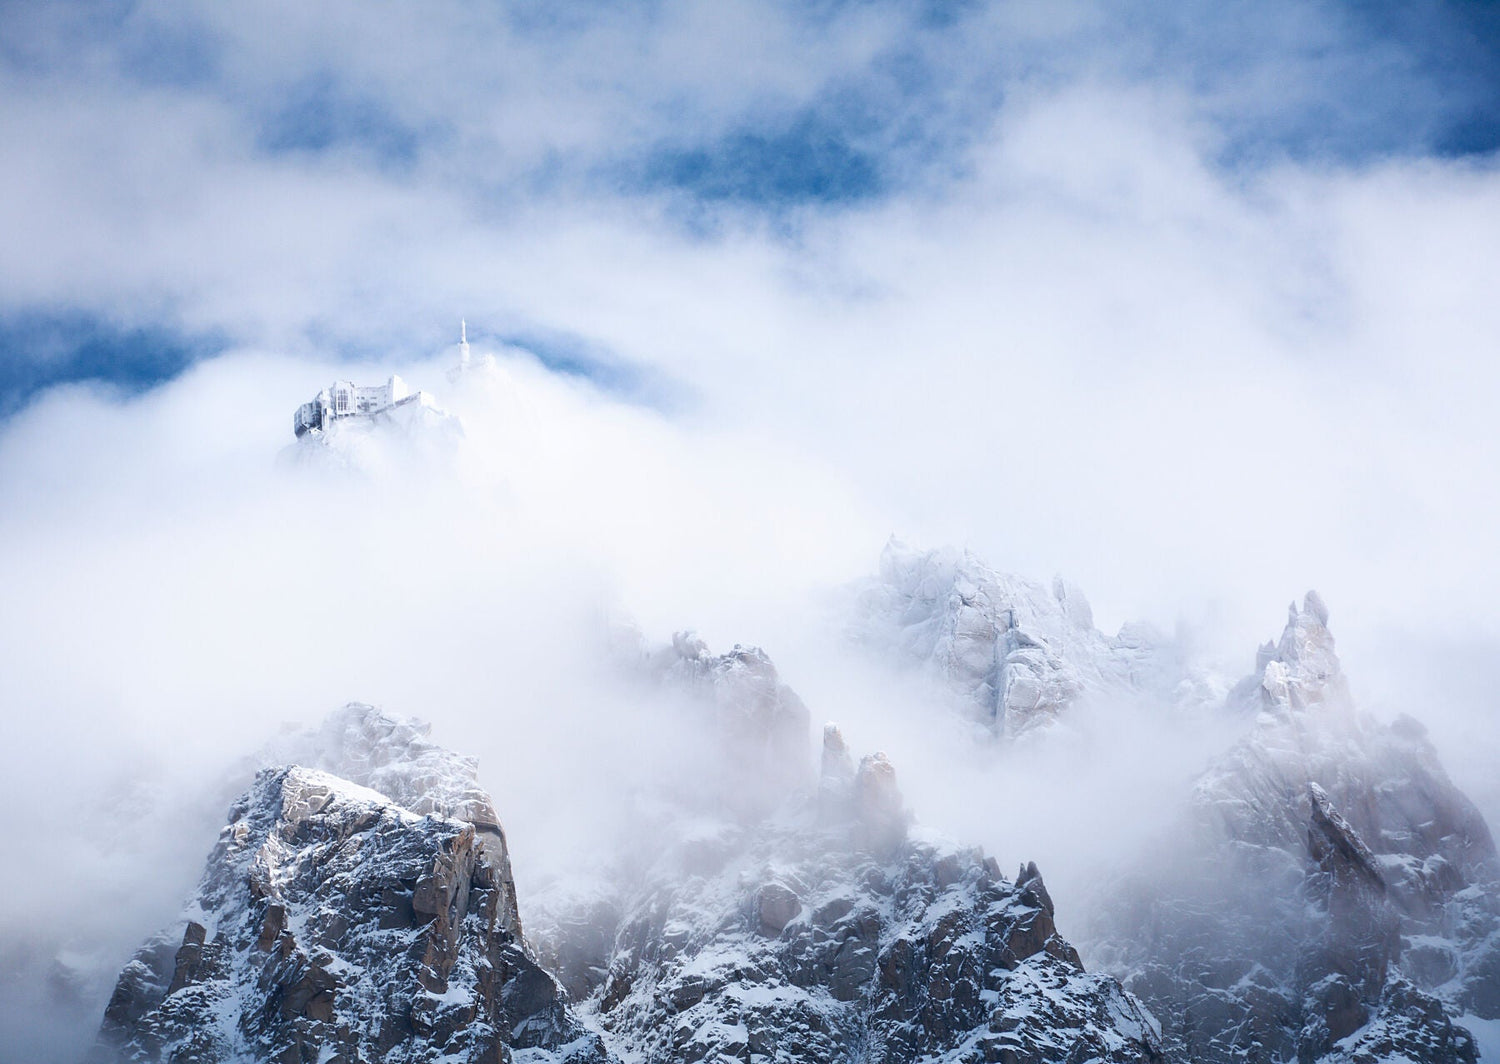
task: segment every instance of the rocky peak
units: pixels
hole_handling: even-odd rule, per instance
[[[369,704],[351,702],[328,716],[320,726],[282,737],[260,756],[268,763],[296,763],[312,766],[372,790],[414,814],[431,814],[463,821],[475,827],[476,841],[500,878],[501,910],[507,926],[520,936],[520,921],[507,843],[491,798],[478,781],[478,761],[431,741],[431,725],[421,719],[392,716]]]
[[[165,934],[142,949],[122,973],[101,1028],[95,1061],[191,1061],[207,1064],[259,1059],[293,1064],[457,1060],[502,1064],[515,1048],[532,1048],[549,1060],[603,1061],[603,1048],[573,1021],[553,980],[535,964],[520,937],[509,871],[488,797],[460,785],[469,766],[442,758],[426,743],[424,728],[351,706],[328,723],[337,738],[329,758],[347,756],[366,778],[385,780],[404,800],[320,770],[295,765],[263,771],[231,810],[176,939]],[[480,823],[408,805],[453,802]],[[401,749],[413,756],[406,772],[397,763]]]
[[[1023,897],[1031,904],[1038,906],[1050,916],[1055,916],[1054,905],[1035,862],[1028,862],[1020,867],[1015,882],[1016,888],[1023,892]],[[1025,892],[1029,892],[1034,901],[1026,897]]]
[[[783,681],[769,656],[758,647],[736,644],[731,651],[717,656],[690,631],[674,634],[670,645],[645,657],[647,670],[671,697],[684,697],[707,713],[699,722],[705,729],[718,756],[712,783],[720,800],[747,817],[762,816],[796,792],[806,790],[815,783],[810,755],[810,714],[796,693]]]
[[[830,722],[824,725],[821,759],[820,779],[825,786],[837,788],[841,787],[846,788],[852,783],[855,775],[855,768],[849,748],[837,724]]]
[[[858,826],[857,837],[860,844],[878,851],[887,851],[902,843],[910,817],[897,784],[895,767],[884,753],[878,751],[861,759],[854,783],[854,810]]]
[[[905,840],[911,817],[897,784],[895,767],[884,752],[876,752],[861,758],[857,770],[843,735],[835,723],[825,724],[818,796],[819,819],[824,826],[847,832],[853,844],[875,851],[889,852]]]
[[[818,793],[820,814],[825,823],[837,822],[848,817],[852,803],[856,771],[852,755],[839,727],[831,722],[824,725]]]
[[[1256,657],[1262,708],[1278,713],[1298,712],[1322,705],[1346,706],[1349,702],[1348,690],[1335,649],[1334,639],[1328,628],[1328,610],[1316,591],[1308,591],[1300,610],[1295,602],[1290,605],[1287,624],[1273,650],[1268,643]]]

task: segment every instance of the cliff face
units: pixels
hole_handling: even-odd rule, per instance
[[[726,756],[742,743],[747,762],[772,782],[739,802],[739,777],[706,805],[673,810],[676,842],[584,905],[543,905],[535,934],[551,974],[523,940],[505,839],[471,762],[429,742],[425,727],[352,704],[314,733],[283,740],[280,751],[344,774],[298,765],[264,770],[232,810],[181,928],[152,941],[124,968],[106,1012],[93,1060],[349,1064],[353,1062],[699,1060],[819,1061],[1160,1060],[1155,1023],[1112,978],[1088,974],[1055,926],[1053,904],[1034,865],[1010,882],[979,852],[908,838],[909,821],[891,763],[878,753],[854,762],[835,727],[825,730],[821,780],[787,736],[806,729],[806,711],[760,652],[743,647],[720,657],[686,639],[670,652],[647,663],[660,682],[688,691],[723,728]]]
[[[95,1061],[274,1061],[280,1064],[439,1060],[501,1062],[526,1049],[534,1060],[603,1061],[602,1045],[571,1017],[553,980],[536,964],[522,943],[508,859],[488,798],[473,787],[464,761],[424,743],[412,725],[388,720],[367,707],[351,707],[329,724],[345,742],[332,745],[330,758],[351,757],[356,773],[385,784],[406,802],[323,771],[296,766],[263,771],[232,811],[185,917],[185,930],[153,940],[124,968],[105,1014]]]
[[[1500,867],[1489,831],[1475,807],[1450,783],[1414,720],[1383,725],[1356,711],[1349,697],[1321,601],[1311,594],[1300,609],[1294,606],[1281,640],[1260,649],[1256,674],[1236,688],[1227,711],[1254,718],[1247,735],[1200,777],[1176,845],[1132,873],[1127,889],[1116,891],[1098,933],[1105,962],[1161,1017],[1169,1047],[1195,1061],[1371,1060],[1466,1061],[1475,1057],[1471,1038],[1451,1015],[1500,1016]]]

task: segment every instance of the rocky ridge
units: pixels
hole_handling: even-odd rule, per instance
[[[539,951],[615,1051],[627,1060],[799,1062],[810,1061],[1152,1061],[1160,1058],[1153,1019],[1113,979],[1084,972],[1076,951],[1057,933],[1052,903],[1034,865],[1009,881],[983,853],[913,836],[892,764],[880,753],[855,761],[836,726],[825,727],[821,772],[811,773],[789,738],[800,729],[806,749],[806,710],[791,700],[765,654],[742,647],[718,657],[696,640],[679,636],[670,648],[644,656],[646,670],[660,681],[698,691],[701,705],[758,767],[783,752],[794,760],[769,776],[782,782],[781,802],[769,811],[762,791],[752,803],[730,800],[682,810],[680,824],[652,861],[617,872],[606,889],[583,897],[543,898],[529,920]]]
[[[1292,607],[1282,638],[1259,649],[1255,672],[1212,708],[1205,684],[1148,638],[1102,637],[1077,592],[1002,578],[965,555],[914,553],[892,544],[853,629],[865,644],[928,670],[997,734],[1044,742],[1048,724],[1094,696],[1151,698],[1222,714],[1243,736],[1196,781],[1172,839],[1122,871],[1086,940],[1101,974],[1084,971],[1034,865],[1007,879],[992,859],[916,832],[884,754],[856,758],[835,726],[825,727],[820,769],[809,755],[809,712],[762,651],[746,646],[718,656],[690,635],[627,655],[632,681],[688,704],[712,739],[701,766],[651,799],[650,846],[599,858],[603,887],[529,898],[525,941],[503,831],[472,763],[431,743],[423,726],[351,705],[314,734],[286,738],[275,760],[304,766],[262,773],[225,828],[183,932],[147,945],[122,975],[103,1028],[100,1060],[437,1060],[1050,1061],[1054,1060],[1468,1064],[1477,1053],[1462,1017],[1500,1018],[1500,861],[1482,816],[1448,780],[1414,719],[1379,724],[1354,708],[1318,596]]]
[[[893,540],[882,556],[879,574],[860,588],[849,628],[858,644],[928,673],[970,715],[1004,738],[1043,741],[1051,724],[1075,719],[1073,707],[1130,700],[1162,712],[1190,709],[1199,729],[1212,718],[1241,737],[1199,777],[1170,836],[1099,894],[1100,917],[1082,934],[1092,956],[1140,997],[1163,1022],[1164,1047],[1172,1058],[1196,1061],[1468,1061],[1476,1051],[1464,1018],[1494,1019],[1500,988],[1500,895],[1494,846],[1481,814],[1447,778],[1419,723],[1409,716],[1381,725],[1355,708],[1336,654],[1325,605],[1314,592],[1292,609],[1284,633],[1258,650],[1255,672],[1230,690],[1144,629],[1128,625],[1113,639],[1095,631],[1081,595],[1061,580],[1050,589],[991,569],[965,551],[916,551]]]

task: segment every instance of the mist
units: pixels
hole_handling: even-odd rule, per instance
[[[1320,590],[1358,703],[1380,717],[1418,716],[1455,781],[1500,824],[1493,663],[1500,658],[1496,401],[1500,185],[1493,144],[1453,149],[1450,135],[1483,100],[1491,70],[1476,59],[1435,81],[1427,55],[1465,36],[1444,7],[1429,36],[1383,32],[1339,5],[1287,5],[1240,37],[1195,4],[1171,18],[1092,5],[979,4],[942,19],[916,4],[796,6],[664,4],[654,15],[440,5],[417,12],[271,5],[255,14],[173,3],[8,11],[0,96],[0,338],[0,582],[3,837],[0,960],[12,973],[52,972],[56,986],[0,1007],[0,1041],[61,1061],[87,1043],[115,972],[141,940],[173,919],[259,749],[353,699],[432,721],[435,740],[481,760],[526,891],[630,838],[627,800],[707,756],[703,737],[609,671],[608,632],[628,622],[653,646],[691,628],[715,650],[762,645],[818,722],[838,721],[857,752],[887,751],[919,828],[1043,866],[1066,928],[1092,877],[1159,834],[1193,776],[1239,725],[1148,705],[1091,705],[1054,742],[1001,749],[962,720],[928,681],[858,655],[844,636],[847,589],[872,573],[887,537],[971,548],[995,568],[1082,585],[1104,632],[1139,619],[1228,683],[1250,672],[1256,645],[1279,632],[1287,600]],[[463,431],[416,448],[374,443],[348,468],[297,460],[290,414],[335,377],[371,384],[394,373],[432,394]],[[459,317],[497,372],[450,382]],[[115,340],[101,359],[51,343],[76,320]],[[181,354],[167,369],[130,346],[140,338]]]

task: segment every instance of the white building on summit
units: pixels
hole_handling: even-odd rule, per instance
[[[294,415],[294,432],[299,438],[311,431],[321,431],[339,419],[355,417],[372,417],[384,411],[415,401],[420,401],[422,393],[412,392],[400,376],[392,375],[385,384],[366,387],[357,386],[348,381],[337,381],[318,393],[315,399],[300,406]]]
[[[319,392],[312,401],[302,404],[294,413],[294,432],[299,439],[311,432],[324,432],[343,419],[373,419],[384,413],[413,404],[419,407],[428,407],[444,417],[449,416],[437,410],[430,396],[420,391],[412,391],[400,376],[392,375],[384,385],[358,386],[346,380],[337,380]],[[485,355],[472,359],[466,335],[466,321],[461,326],[459,349],[460,364],[449,372],[450,379],[456,381],[469,371],[493,364],[493,357]]]

